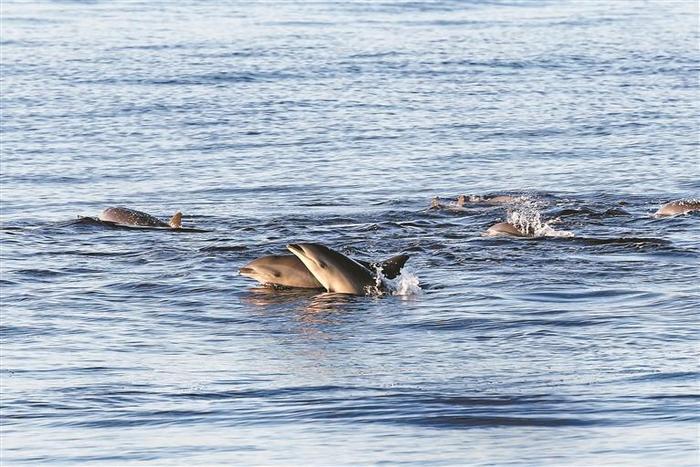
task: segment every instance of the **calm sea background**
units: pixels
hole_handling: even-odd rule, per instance
[[[657,220],[651,216],[663,201],[700,196],[700,122],[698,4],[694,1],[426,1],[422,2],[52,1],[1,2],[1,175],[0,175],[1,392],[0,457],[4,466],[24,463],[310,465],[397,463],[421,465],[699,465],[700,214]],[[237,274],[238,268],[258,256],[285,252],[286,242],[319,241],[355,257],[377,259],[404,252],[412,255],[402,280],[413,283],[402,294],[362,297],[267,289]],[[475,206],[459,211],[428,211],[431,197],[462,194],[524,194],[523,215],[544,220],[575,238],[489,239],[479,234],[508,214],[503,206]],[[185,224],[210,230],[198,233],[113,228],[84,218],[113,205],[129,206],[165,218],[182,209]]]

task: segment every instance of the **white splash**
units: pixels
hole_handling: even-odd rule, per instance
[[[371,295],[378,296],[384,294],[385,286],[389,281],[384,277],[383,273],[383,269],[381,265],[375,265],[374,266],[376,274],[375,277],[375,284],[372,286],[366,286],[365,289],[367,295]]]
[[[390,295],[401,296],[407,296],[418,295],[422,293],[422,289],[420,287],[420,282],[416,274],[409,267],[405,267],[400,270],[400,275],[393,279],[389,279],[383,278],[385,288]]]
[[[381,265],[375,265],[376,277],[375,285],[367,288],[368,295],[381,295],[388,294],[396,296],[403,296],[405,297],[418,295],[422,293],[417,275],[409,268],[405,267],[400,270],[400,275],[393,279],[386,278],[383,273]]]
[[[573,237],[574,233],[569,231],[557,230],[553,228],[551,224],[556,222],[556,219],[548,222],[543,221],[541,217],[541,213],[536,205],[523,204],[517,208],[508,212],[507,222],[511,223],[528,236],[537,237]]]
[[[392,291],[392,294],[398,296],[411,296],[420,295],[422,292],[419,279],[415,273],[409,269],[403,268],[400,275],[393,281],[395,287]]]

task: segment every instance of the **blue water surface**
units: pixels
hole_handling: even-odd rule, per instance
[[[698,311],[700,307],[700,213],[658,219],[652,215],[664,201],[700,197],[700,63],[697,1],[498,0],[246,2],[230,1],[2,1],[1,39],[0,278],[1,291],[0,456],[3,464],[308,465],[389,464],[438,465],[697,465],[699,461]],[[285,253],[287,242],[318,241],[356,258],[377,259],[400,253],[412,255],[398,291],[380,296],[349,296],[267,288],[239,275],[237,269],[258,256]],[[86,219],[113,205],[130,206],[166,219],[181,209],[185,224],[207,232],[123,229]],[[482,238],[487,227],[514,214],[551,228],[555,235],[528,239]],[[508,206],[477,204],[464,209],[428,210],[433,195],[453,199],[459,194],[512,194],[524,201]]]

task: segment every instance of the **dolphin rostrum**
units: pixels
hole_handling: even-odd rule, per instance
[[[182,214],[178,210],[168,223],[164,222],[157,218],[147,213],[123,207],[111,207],[104,210],[97,218],[101,221],[108,222],[122,225],[146,227],[160,227],[178,229],[182,228]]]
[[[314,243],[287,244],[288,250],[298,257],[321,284],[328,292],[360,295],[364,295],[371,291],[373,287],[382,286],[380,282],[372,271],[362,264],[342,254],[323,245]]]

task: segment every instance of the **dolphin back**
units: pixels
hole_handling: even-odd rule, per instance
[[[679,214],[685,214],[691,212],[700,210],[700,200],[692,199],[694,200],[677,200],[669,202],[665,204],[656,212],[656,216],[671,216]]]
[[[123,225],[152,227],[170,227],[170,225],[147,213],[129,208],[121,207],[111,207],[106,209],[98,216],[99,220]]]

